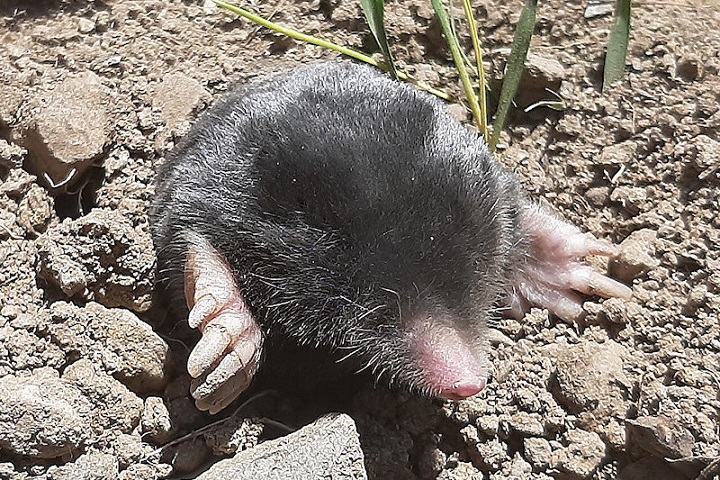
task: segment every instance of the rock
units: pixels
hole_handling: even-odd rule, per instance
[[[608,340],[599,345],[589,341],[576,345],[558,345],[549,347],[550,358],[554,358],[556,369],[550,381],[550,388],[553,395],[571,414],[577,415],[577,425],[581,427],[598,433],[615,448],[622,448],[625,443],[625,433],[623,425],[626,413],[631,404],[629,397],[632,386],[624,371],[624,361],[629,355],[625,347],[616,342]]]
[[[91,403],[78,389],[57,377],[57,373],[50,369],[40,369],[27,376],[22,377],[10,375],[0,378],[0,396],[3,400],[0,404],[0,447],[17,455],[31,455],[36,457],[49,459],[71,454],[77,454],[90,438],[93,432],[88,428]]]
[[[699,135],[693,139],[688,149],[688,157],[693,167],[697,172],[697,179],[704,180],[714,175],[717,177],[717,173],[720,168],[720,142],[705,135]]]
[[[511,416],[507,423],[511,430],[518,433],[523,437],[542,436],[544,433],[544,427],[540,420],[541,416],[538,414],[533,414],[521,411]]]
[[[36,184],[32,184],[29,190],[23,197],[19,204],[18,211],[17,222],[32,238],[44,232],[53,219],[54,213],[54,201],[49,195],[46,190]]]
[[[566,407],[570,413],[576,414],[598,408],[600,404],[623,400],[624,390],[618,389],[617,384],[629,384],[623,370],[623,358],[625,354],[625,347],[615,342],[608,341],[600,345],[585,343],[577,345],[566,345],[558,346],[554,349],[556,370],[553,383],[553,393],[557,400]]]
[[[40,100],[35,108],[30,109],[32,114],[16,128],[12,132],[13,141],[26,148],[28,152],[26,161],[31,171],[43,179],[47,173],[49,186],[61,184],[68,178],[77,179],[102,153],[105,145],[109,143],[111,128],[107,112],[108,96],[98,76],[89,70],[75,76],[66,78]]]
[[[635,159],[635,155],[637,148],[636,143],[630,140],[621,143],[608,145],[604,147],[600,155],[596,160],[597,164],[603,166],[631,165]]]
[[[118,379],[134,390],[141,393],[160,390],[167,382],[168,346],[150,327],[131,312],[120,309],[108,309],[96,303],[90,303],[83,308],[64,302],[55,302],[50,308],[51,321],[48,329],[56,342],[65,351],[75,352],[82,357],[101,365]]]
[[[584,13],[584,18],[589,19],[607,15],[612,14],[614,10],[614,5],[610,2],[606,2],[602,0],[595,1],[589,1]]]
[[[203,436],[207,445],[212,451],[213,455],[228,455],[255,447],[259,442],[259,438],[262,434],[264,430],[264,424],[257,419],[253,418],[244,418],[234,415],[219,424],[214,426],[207,431],[203,432]]]
[[[195,116],[196,112],[209,103],[211,96],[198,81],[181,73],[172,73],[167,75],[159,85],[155,87],[152,103],[153,108],[159,110],[161,121],[166,125],[156,140],[156,148],[160,149],[164,148],[167,141],[174,137],[180,137],[187,133]]]
[[[670,417],[662,416],[645,416],[632,420],[626,420],[628,448],[647,452],[662,458],[680,458],[692,456],[695,440],[691,433]]]
[[[519,455],[519,453],[516,453],[510,462],[505,465],[501,472],[491,475],[491,479],[503,480],[508,479],[522,479],[531,478],[532,470],[532,466]]]
[[[172,466],[165,464],[150,465],[146,464],[133,464],[119,474],[119,480],[156,480],[168,478],[172,472]]]
[[[163,398],[151,396],[146,398],[141,420],[141,430],[148,439],[158,444],[163,444],[170,440],[172,433],[172,424],[169,412],[162,399]]]
[[[144,443],[139,433],[127,434],[124,433],[117,436],[112,444],[114,456],[117,458],[120,469],[125,469],[140,462],[147,455],[151,453],[153,449],[146,443]]]
[[[296,432],[279,439],[265,442],[254,448],[236,454],[233,458],[221,461],[199,476],[196,480],[214,480],[273,479],[304,478],[363,479],[367,478],[363,462],[363,453],[360,448],[359,439],[353,420],[348,415],[340,414],[323,417]]]
[[[565,77],[565,68],[556,58],[529,53],[525,63],[525,68],[518,93],[515,100],[519,106],[524,108],[543,100],[558,100],[548,90],[555,92],[560,92],[562,82]]]
[[[123,307],[139,312],[145,311],[150,307],[153,285],[155,258],[151,237],[148,233],[132,226],[127,219],[115,211],[94,209],[87,215],[75,220],[67,219],[55,227],[49,229],[38,240],[38,275],[41,279],[58,288],[69,298],[77,298],[87,301],[97,301],[108,307]]]
[[[610,195],[610,200],[619,204],[631,214],[636,214],[644,210],[644,206],[647,202],[647,190],[643,187],[620,186],[613,189]]]
[[[47,475],[48,480],[76,480],[81,479],[104,480],[117,480],[119,473],[117,461],[114,456],[104,453],[92,451],[80,456],[76,461],[67,464],[60,467],[50,468]]]
[[[599,468],[606,454],[606,449],[605,445],[599,436],[593,432],[589,432],[579,429],[574,429],[567,432],[561,440],[565,447],[554,451],[551,457],[551,467],[567,474],[561,478],[578,479],[583,479],[589,477],[595,470]]]
[[[524,455],[537,470],[544,470],[550,464],[551,460],[552,449],[550,444],[545,438],[523,438],[524,451]]]
[[[27,153],[25,149],[20,146],[13,143],[8,143],[5,139],[0,139],[0,168],[10,169],[22,167],[24,158]]]
[[[618,246],[618,255],[610,260],[608,266],[610,275],[618,279],[627,283],[631,283],[633,279],[640,277],[659,265],[660,263],[659,259],[655,258],[655,250],[654,243],[657,238],[657,232],[649,229],[642,229],[633,232]]]
[[[93,405],[92,418],[89,425],[84,425],[84,429],[89,427],[94,431],[100,433],[111,428],[126,433],[132,431],[139,423],[144,402],[118,381],[95,366],[90,360],[80,359],[67,367],[63,374],[62,379],[80,390],[90,401]]]

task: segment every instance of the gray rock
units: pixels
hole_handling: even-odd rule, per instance
[[[525,457],[529,460],[534,467],[540,470],[544,470],[550,464],[552,449],[550,444],[545,438],[525,438],[523,441]]]
[[[87,427],[90,419],[91,402],[74,386],[59,379],[56,372],[51,369],[39,369],[31,375],[21,377],[10,375],[0,378],[0,396],[3,400],[0,404],[0,447],[18,455],[30,455],[41,458],[54,458],[69,454],[77,454],[93,434]]]
[[[27,152],[25,149],[13,143],[8,143],[5,139],[0,139],[0,167],[6,169],[17,168],[21,168],[23,163],[24,158]]]
[[[642,229],[632,232],[619,246],[618,255],[610,260],[608,267],[610,275],[628,283],[634,279],[646,273],[660,264],[659,260],[655,256],[655,250],[654,243],[657,237],[657,232],[649,229]]]
[[[169,412],[161,397],[150,396],[146,399],[141,419],[141,430],[148,439],[158,444],[169,442],[172,433],[173,427]]]
[[[195,117],[194,113],[208,103],[211,97],[198,81],[181,73],[173,73],[166,76],[160,84],[155,87],[152,103],[153,108],[159,110],[160,119],[165,126],[156,139],[156,148],[161,149],[165,147],[166,142],[175,136],[183,136],[189,129],[192,121]]]
[[[550,384],[552,393],[559,403],[565,406],[569,413],[577,415],[577,425],[582,428],[596,432],[616,448],[621,448],[625,442],[624,417],[630,405],[629,394],[632,384],[624,372],[624,361],[631,356],[624,346],[614,341],[608,340],[601,344],[585,341],[578,345],[557,345],[550,348],[556,368]]]
[[[35,108],[30,108],[32,114],[13,131],[13,140],[27,149],[29,153],[26,161],[30,163],[31,170],[43,176],[47,175],[50,185],[62,184],[67,177],[78,178],[102,153],[105,146],[109,141],[111,127],[107,112],[109,98],[98,76],[89,70],[67,78],[40,100]]]
[[[662,458],[679,458],[692,456],[695,439],[691,433],[671,418],[664,416],[643,416],[633,420],[626,420],[626,426],[628,433],[628,448],[644,451]]]
[[[139,312],[146,311],[150,307],[153,284],[155,258],[150,235],[140,229],[133,228],[127,219],[115,211],[94,209],[90,214],[75,220],[67,219],[55,227],[50,229],[38,239],[38,276],[43,280],[57,287],[70,298],[78,298],[88,301],[97,301],[108,307],[123,307]]]
[[[243,480],[274,479],[283,480],[292,478],[305,479],[367,479],[363,461],[363,455],[353,420],[348,415],[340,414],[323,417],[294,433],[282,438],[263,443],[254,448],[241,452],[230,459],[220,461],[200,476],[196,480]]]
[[[67,367],[61,379],[77,388],[89,399],[93,406],[91,422],[83,426],[99,434],[108,429],[113,429],[127,433],[133,430],[139,423],[142,412],[143,403],[141,399],[131,392],[117,380],[103,371],[87,359],[80,359]]]
[[[65,351],[72,351],[103,366],[106,370],[135,391],[143,393],[163,388],[167,380],[168,345],[150,327],[131,312],[123,309],[108,309],[99,304],[91,302],[83,308],[64,302],[55,302],[50,308],[49,330],[58,345]]]
[[[104,453],[92,451],[82,455],[74,462],[58,467],[49,469],[47,478],[50,480],[116,480],[119,474],[119,470],[117,460],[114,456]]]
[[[554,451],[551,457],[551,466],[567,475],[562,478],[577,479],[583,479],[589,477],[595,470],[599,468],[606,454],[606,446],[600,437],[595,433],[578,429],[574,429],[567,432],[563,437],[562,441],[565,447]]]

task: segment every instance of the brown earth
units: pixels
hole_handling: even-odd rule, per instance
[[[530,192],[588,231],[621,244],[624,253],[610,265],[612,273],[634,287],[632,301],[587,301],[588,318],[572,326],[535,309],[522,321],[502,320],[491,350],[495,378],[478,398],[446,404],[389,393],[365,391],[352,404],[371,478],[558,478],[688,479],[717,477],[720,452],[720,219],[720,5],[710,2],[637,2],[626,79],[601,95],[603,56],[611,19],[608,15],[584,18],[585,4],[554,0],[541,3],[529,70],[517,102],[521,108],[559,93],[567,107],[559,112],[538,106],[527,113],[517,110],[503,138],[500,160],[519,175]],[[146,221],[154,173],[164,156],[202,110],[236,82],[335,56],[319,48],[295,42],[242,21],[205,1],[5,1],[0,3],[0,457],[0,478],[156,478],[182,475],[229,453],[254,446],[262,434],[264,422],[235,416],[211,431],[168,445],[170,441],[217,419],[196,412],[187,397],[188,380],[181,367],[186,348],[160,328],[163,308],[153,304],[154,255]],[[389,2],[389,29],[401,67],[419,79],[457,93],[459,84],[427,0]],[[366,51],[374,46],[355,0],[289,2],[272,0],[256,8],[281,23]],[[486,1],[476,9],[491,78],[499,80],[522,2]]]

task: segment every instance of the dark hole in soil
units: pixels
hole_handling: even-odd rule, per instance
[[[102,184],[105,172],[103,166],[94,166],[89,168],[80,177],[64,187],[55,189],[50,187],[47,183],[38,178],[38,183],[45,187],[55,199],[54,205],[56,213],[60,219],[69,218],[73,219],[78,218],[86,214],[97,205],[97,191]]]

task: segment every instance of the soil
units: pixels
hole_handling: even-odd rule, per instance
[[[672,479],[717,478],[720,453],[720,125],[720,7],[711,1],[634,2],[634,24],[625,79],[602,93],[602,68],[611,15],[586,16],[584,2],[541,1],[528,69],[517,103],[523,108],[558,95],[566,102],[562,112],[543,107],[516,109],[502,139],[499,160],[518,174],[533,197],[548,204],[582,229],[622,245],[622,255],[608,266],[613,275],[633,286],[633,300],[586,301],[586,320],[570,325],[536,308],[521,321],[500,320],[490,351],[494,377],[482,395],[464,401],[445,403],[366,388],[348,406],[358,426],[370,478],[441,478]],[[290,40],[241,20],[206,1],[5,1],[0,4],[0,469],[0,478],[184,478],[222,457],[278,434],[277,423],[257,419],[264,415],[295,427],[303,422],[284,399],[261,399],[210,429],[183,437],[218,419],[198,412],[188,398],[188,379],[181,365],[188,348],[171,335],[163,304],[154,298],[154,254],[146,220],[156,168],[198,115],[234,83],[335,56],[332,52]],[[388,28],[400,66],[418,79],[459,95],[458,80],[428,0],[388,1]],[[269,0],[253,8],[287,26],[366,51],[376,49],[355,0],[301,1]],[[497,91],[522,1],[486,0],[476,11],[494,96]],[[460,117],[470,120],[465,109],[452,107]]]

